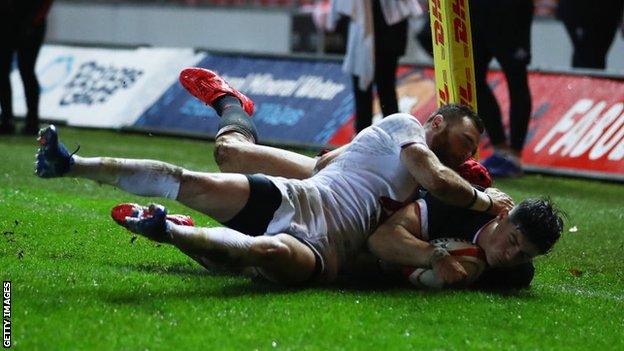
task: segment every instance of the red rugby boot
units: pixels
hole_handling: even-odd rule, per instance
[[[160,205],[152,204],[147,207],[132,203],[124,203],[116,206],[111,210],[111,217],[120,225],[135,233],[140,234],[152,240],[159,242],[170,242],[170,237],[168,230],[168,222],[185,226],[194,226],[194,221],[190,216],[182,215],[168,215],[166,208]]]
[[[149,207],[144,206],[134,203],[123,203],[114,207],[111,211],[111,216],[118,224],[123,225],[127,217],[143,218],[151,215]],[[178,225],[190,226],[194,226],[194,221],[190,216],[184,215],[172,214],[168,214],[165,219],[169,220]]]
[[[255,109],[253,101],[243,94],[229,85],[226,81],[214,72],[207,69],[196,67],[183,69],[179,77],[180,82],[189,93],[211,107],[217,99],[225,95],[232,95],[239,99],[245,112],[251,117]]]

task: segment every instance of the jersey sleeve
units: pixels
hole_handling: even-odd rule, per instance
[[[426,146],[425,130],[418,120],[414,116],[404,113],[396,113],[385,118],[375,126],[381,129],[389,135],[391,139],[401,147],[417,143]]]

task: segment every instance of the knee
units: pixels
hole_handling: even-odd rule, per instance
[[[243,141],[240,140],[235,133],[229,133],[218,137],[216,141],[215,141],[214,158],[221,171],[227,171],[231,169],[236,161],[237,157],[241,152],[241,148]]]
[[[280,239],[278,235],[273,237],[261,237],[251,246],[250,250],[260,264],[268,264],[276,262],[281,262],[289,260],[293,255],[293,253],[289,246]]]
[[[220,169],[223,170],[223,167],[227,165],[231,157],[230,156],[232,152],[232,148],[230,142],[227,140],[223,140],[225,137],[221,137],[216,140],[215,144],[214,153],[214,157],[215,161]]]
[[[299,285],[308,281],[314,273],[316,268],[316,258],[312,250],[290,235],[284,234],[277,234],[279,235],[268,237],[258,237],[258,245],[255,245],[252,252],[256,253],[255,261],[260,273],[267,279],[273,282],[288,285]]]

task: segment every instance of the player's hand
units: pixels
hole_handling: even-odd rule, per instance
[[[439,259],[433,264],[433,269],[437,277],[438,277],[444,281],[445,285],[456,284],[463,282],[468,276],[468,274],[464,268],[460,263],[455,257],[449,255]]]
[[[345,146],[343,146],[343,147],[323,153],[320,156],[317,160],[316,164],[313,171],[313,174],[315,174],[326,167],[328,165],[338,156],[344,151]]]
[[[314,168],[314,173],[316,173],[325,168],[333,159],[333,157],[331,157],[330,152],[324,154],[319,157]]]
[[[492,187],[485,189],[485,193],[491,197],[492,201],[492,208],[487,212],[493,215],[506,214],[513,208],[514,202],[512,198],[508,195],[500,190]]]

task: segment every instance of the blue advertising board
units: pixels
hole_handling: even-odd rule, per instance
[[[254,102],[256,107],[253,119],[257,128],[260,141],[264,142],[297,145],[327,145],[332,136],[349,121],[353,110],[353,101],[349,76],[341,71],[341,63],[335,62],[292,59],[247,57],[238,55],[210,54],[197,65],[217,72],[233,86],[251,98]],[[218,117],[214,110],[193,97],[177,81],[135,122],[134,127],[148,130],[174,132],[185,132],[213,136],[217,133]]]

